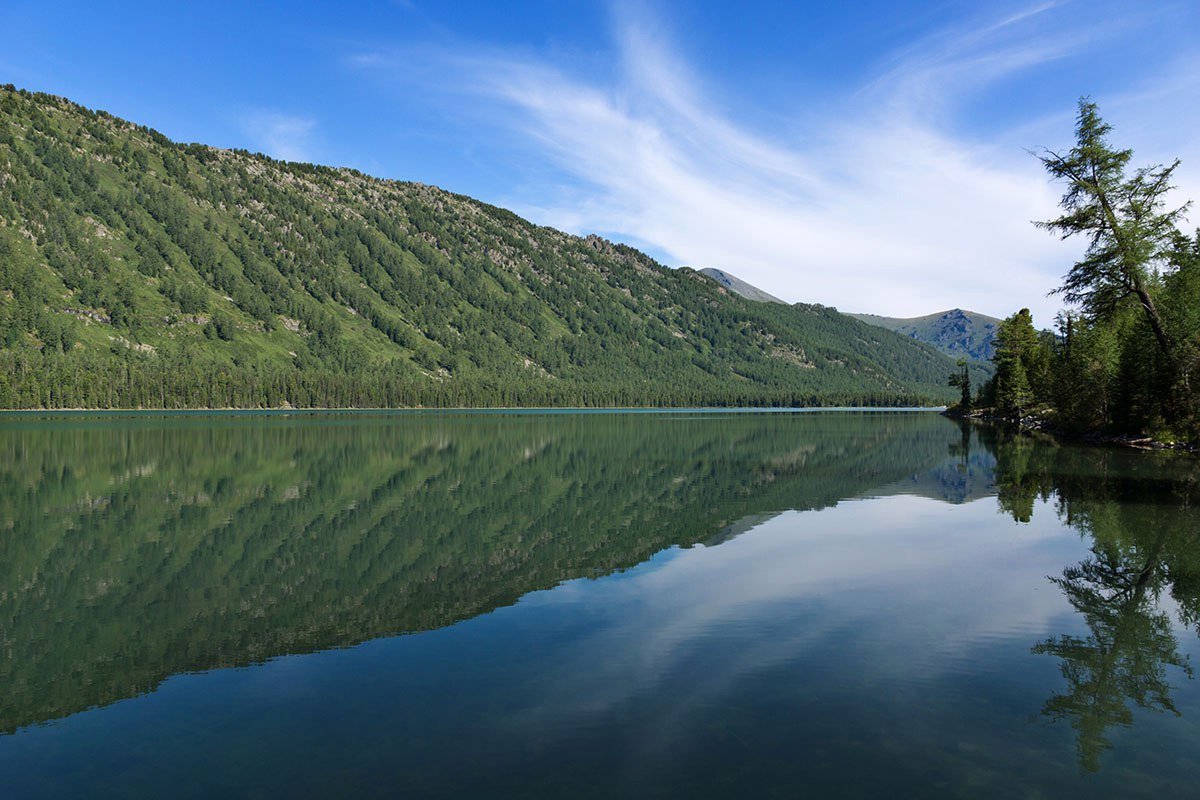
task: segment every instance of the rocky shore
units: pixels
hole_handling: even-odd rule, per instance
[[[1126,447],[1134,449],[1191,453],[1200,453],[1200,446],[1180,441],[1161,441],[1144,434],[1122,434],[1099,431],[1077,431],[1061,428],[1055,424],[1052,412],[1044,411],[1034,411],[1021,416],[999,414],[990,408],[974,409],[964,412],[952,406],[941,413],[945,416],[955,419],[967,419],[1010,427],[1025,433],[1046,435],[1062,441],[1081,442],[1089,444]]]

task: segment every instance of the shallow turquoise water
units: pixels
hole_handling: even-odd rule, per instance
[[[0,767],[6,797],[307,796],[689,797],[706,796],[973,797],[1188,796],[1199,778],[1200,696],[1191,677],[1200,619],[1200,490],[1195,459],[1047,444],[964,428],[929,412],[680,413],[644,414],[72,415],[0,417]]]

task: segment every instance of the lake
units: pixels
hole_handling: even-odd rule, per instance
[[[4,797],[802,797],[1183,797],[1200,782],[1200,692],[1191,674],[1200,646],[1200,462],[1191,457],[1057,445],[919,412],[672,413],[14,414],[0,417],[0,790]]]

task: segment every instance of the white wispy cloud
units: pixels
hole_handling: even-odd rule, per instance
[[[803,113],[803,141],[764,133],[708,96],[704,84],[672,50],[661,25],[626,6],[615,13],[614,36],[620,64],[606,78],[585,77],[535,57],[502,53],[421,53],[426,79],[432,58],[443,90],[466,93],[474,110],[492,131],[513,133],[572,178],[530,203],[528,197],[499,198],[539,222],[578,232],[601,231],[651,246],[674,264],[721,267],[788,300],[826,303],[848,310],[912,316],[956,306],[1002,315],[1028,304],[1047,325],[1059,301],[1045,298],[1079,251],[1075,244],[1054,241],[1029,221],[1054,216],[1058,193],[1023,147],[1042,143],[1049,131],[1033,122],[1019,133],[1038,137],[1020,141],[1002,131],[988,137],[963,135],[955,126],[954,108],[994,83],[1033,74],[1039,67],[1077,52],[1110,34],[1111,23],[1064,31],[1039,21],[1053,3],[969,27],[943,30],[898,53],[870,80],[840,103]],[[372,53],[358,56],[359,67],[401,73],[418,58],[411,53]],[[1070,116],[1050,141],[1070,141]]]
[[[256,110],[242,115],[240,121],[242,129],[252,142],[254,147],[266,154],[282,160],[304,162],[313,160],[312,136],[316,126],[315,121],[310,118],[268,110]]]

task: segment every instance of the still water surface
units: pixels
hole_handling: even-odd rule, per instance
[[[1200,470],[1191,458],[1052,445],[958,425],[931,413],[394,414],[11,416],[0,419],[0,792],[5,797],[413,796],[566,797],[1193,797],[1200,782],[1200,694],[1191,672],[1200,650]]]

